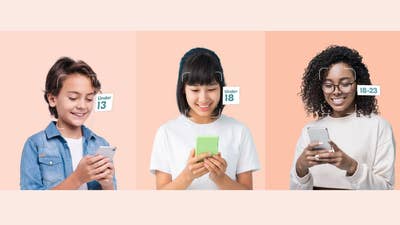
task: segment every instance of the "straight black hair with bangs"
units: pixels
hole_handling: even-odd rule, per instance
[[[193,48],[186,53],[181,59],[177,84],[176,94],[178,107],[181,114],[183,114],[188,117],[188,115],[190,108],[186,100],[185,87],[186,84],[191,85],[208,85],[218,83],[220,86],[220,99],[218,104],[215,110],[213,111],[212,116],[218,117],[222,112],[224,105],[222,104],[222,100],[223,96],[222,89],[225,85],[225,81],[223,73],[223,69],[221,65],[220,60],[216,53],[208,49],[204,48]]]

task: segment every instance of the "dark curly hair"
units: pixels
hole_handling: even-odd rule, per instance
[[[315,56],[309,63],[303,75],[300,95],[301,95],[307,114],[313,114],[313,117],[322,118],[326,116],[326,112],[330,112],[333,110],[325,100],[323,92],[321,87],[323,80],[319,78],[321,68],[329,68],[333,65],[339,63],[344,63],[349,65],[356,73],[356,84],[365,85],[371,85],[370,76],[367,67],[362,61],[362,56],[354,49],[343,46],[338,46],[334,45],[327,48]],[[378,114],[378,106],[375,96],[360,96],[356,95],[355,100],[357,112],[357,117],[361,114],[366,115],[370,115],[372,112]],[[322,77],[326,77],[329,70],[325,70],[322,74]]]

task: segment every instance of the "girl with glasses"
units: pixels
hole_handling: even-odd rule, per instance
[[[312,59],[304,72],[301,90],[301,94],[307,113],[312,115],[317,119],[305,126],[297,143],[295,155],[291,173],[291,180],[290,185],[291,189],[393,189],[394,182],[395,142],[390,124],[378,114],[378,106],[375,96],[357,96],[357,85],[371,85],[370,75],[366,66],[362,61],[362,57],[356,50],[341,46],[330,46]],[[309,127],[327,128],[329,135],[331,149],[322,149],[318,147],[323,143],[311,142],[307,131]]]

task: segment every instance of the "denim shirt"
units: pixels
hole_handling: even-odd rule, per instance
[[[66,179],[73,172],[73,168],[71,154],[67,143],[57,128],[55,122],[50,122],[46,129],[35,134],[28,138],[24,146],[21,158],[20,171],[20,186],[21,190],[43,190],[50,189],[56,186]],[[109,146],[108,142],[103,138],[95,134],[89,129],[82,125],[83,143],[83,155],[94,155],[99,146]],[[87,183],[88,190],[101,190],[102,188],[100,184],[96,181],[92,181]],[[114,189],[116,189],[116,179],[114,175],[113,179],[114,183]]]

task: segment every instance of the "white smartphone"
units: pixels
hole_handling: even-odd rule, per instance
[[[321,142],[322,144],[313,148],[314,150],[318,150],[325,149],[332,150],[332,148],[330,144],[329,143],[329,139],[330,141],[328,130],[327,128],[319,127],[308,127],[307,129],[310,140],[310,143]]]
[[[97,154],[107,157],[111,160],[113,159],[116,149],[116,147],[110,146],[101,146],[97,149],[96,154]]]

